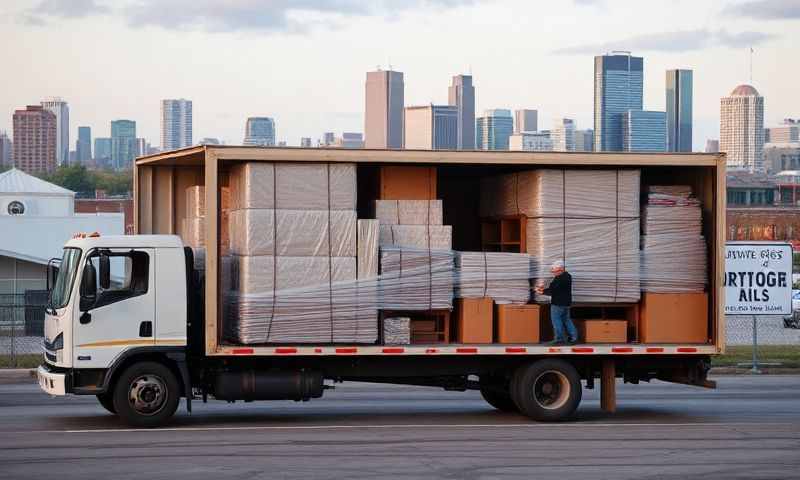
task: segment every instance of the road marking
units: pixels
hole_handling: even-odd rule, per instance
[[[93,433],[153,432],[197,432],[220,431],[248,431],[271,430],[325,430],[348,429],[435,429],[458,428],[544,428],[615,427],[704,427],[708,426],[723,427],[730,427],[778,425],[785,425],[777,422],[767,423],[762,422],[740,423],[709,422],[697,423],[571,423],[546,424],[533,422],[518,424],[392,424],[370,425],[310,425],[276,426],[184,427],[172,427],[149,429],[128,428],[106,429],[41,430],[8,432],[5,434],[47,434],[68,433],[72,434]]]

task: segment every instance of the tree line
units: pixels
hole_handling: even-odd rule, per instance
[[[95,190],[105,190],[107,195],[127,195],[132,194],[133,186],[132,171],[89,170],[84,166],[80,165],[60,166],[52,173],[42,172],[33,174],[46,181],[75,192],[77,197],[86,198],[95,198]],[[0,172],[8,170],[9,166],[0,167]]]

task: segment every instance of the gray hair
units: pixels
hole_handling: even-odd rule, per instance
[[[557,260],[553,262],[551,266],[551,269],[565,269],[565,265],[564,261],[560,260]]]

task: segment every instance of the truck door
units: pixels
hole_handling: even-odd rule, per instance
[[[84,264],[84,269],[94,268],[96,284],[94,301],[76,302],[74,318],[73,355],[75,368],[107,368],[122,351],[134,347],[154,344],[155,303],[154,249],[113,249],[92,249]],[[80,282],[87,281],[85,275]]]

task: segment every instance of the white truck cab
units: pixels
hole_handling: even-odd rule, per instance
[[[113,379],[121,374],[132,358],[144,355],[168,355],[176,359],[177,378],[181,377],[180,362],[185,354],[187,329],[187,258],[181,238],[171,235],[103,236],[91,234],[77,236],[66,243],[58,269],[49,269],[48,280],[52,280],[50,297],[45,316],[44,362],[38,369],[39,382],[44,391],[53,395],[72,393],[97,395],[103,405],[113,412],[122,406],[114,404]],[[152,373],[138,381],[138,386],[127,395],[135,408],[137,400],[141,404],[150,403],[150,409],[165,407],[152,403],[162,397],[169,379],[157,378]]]

